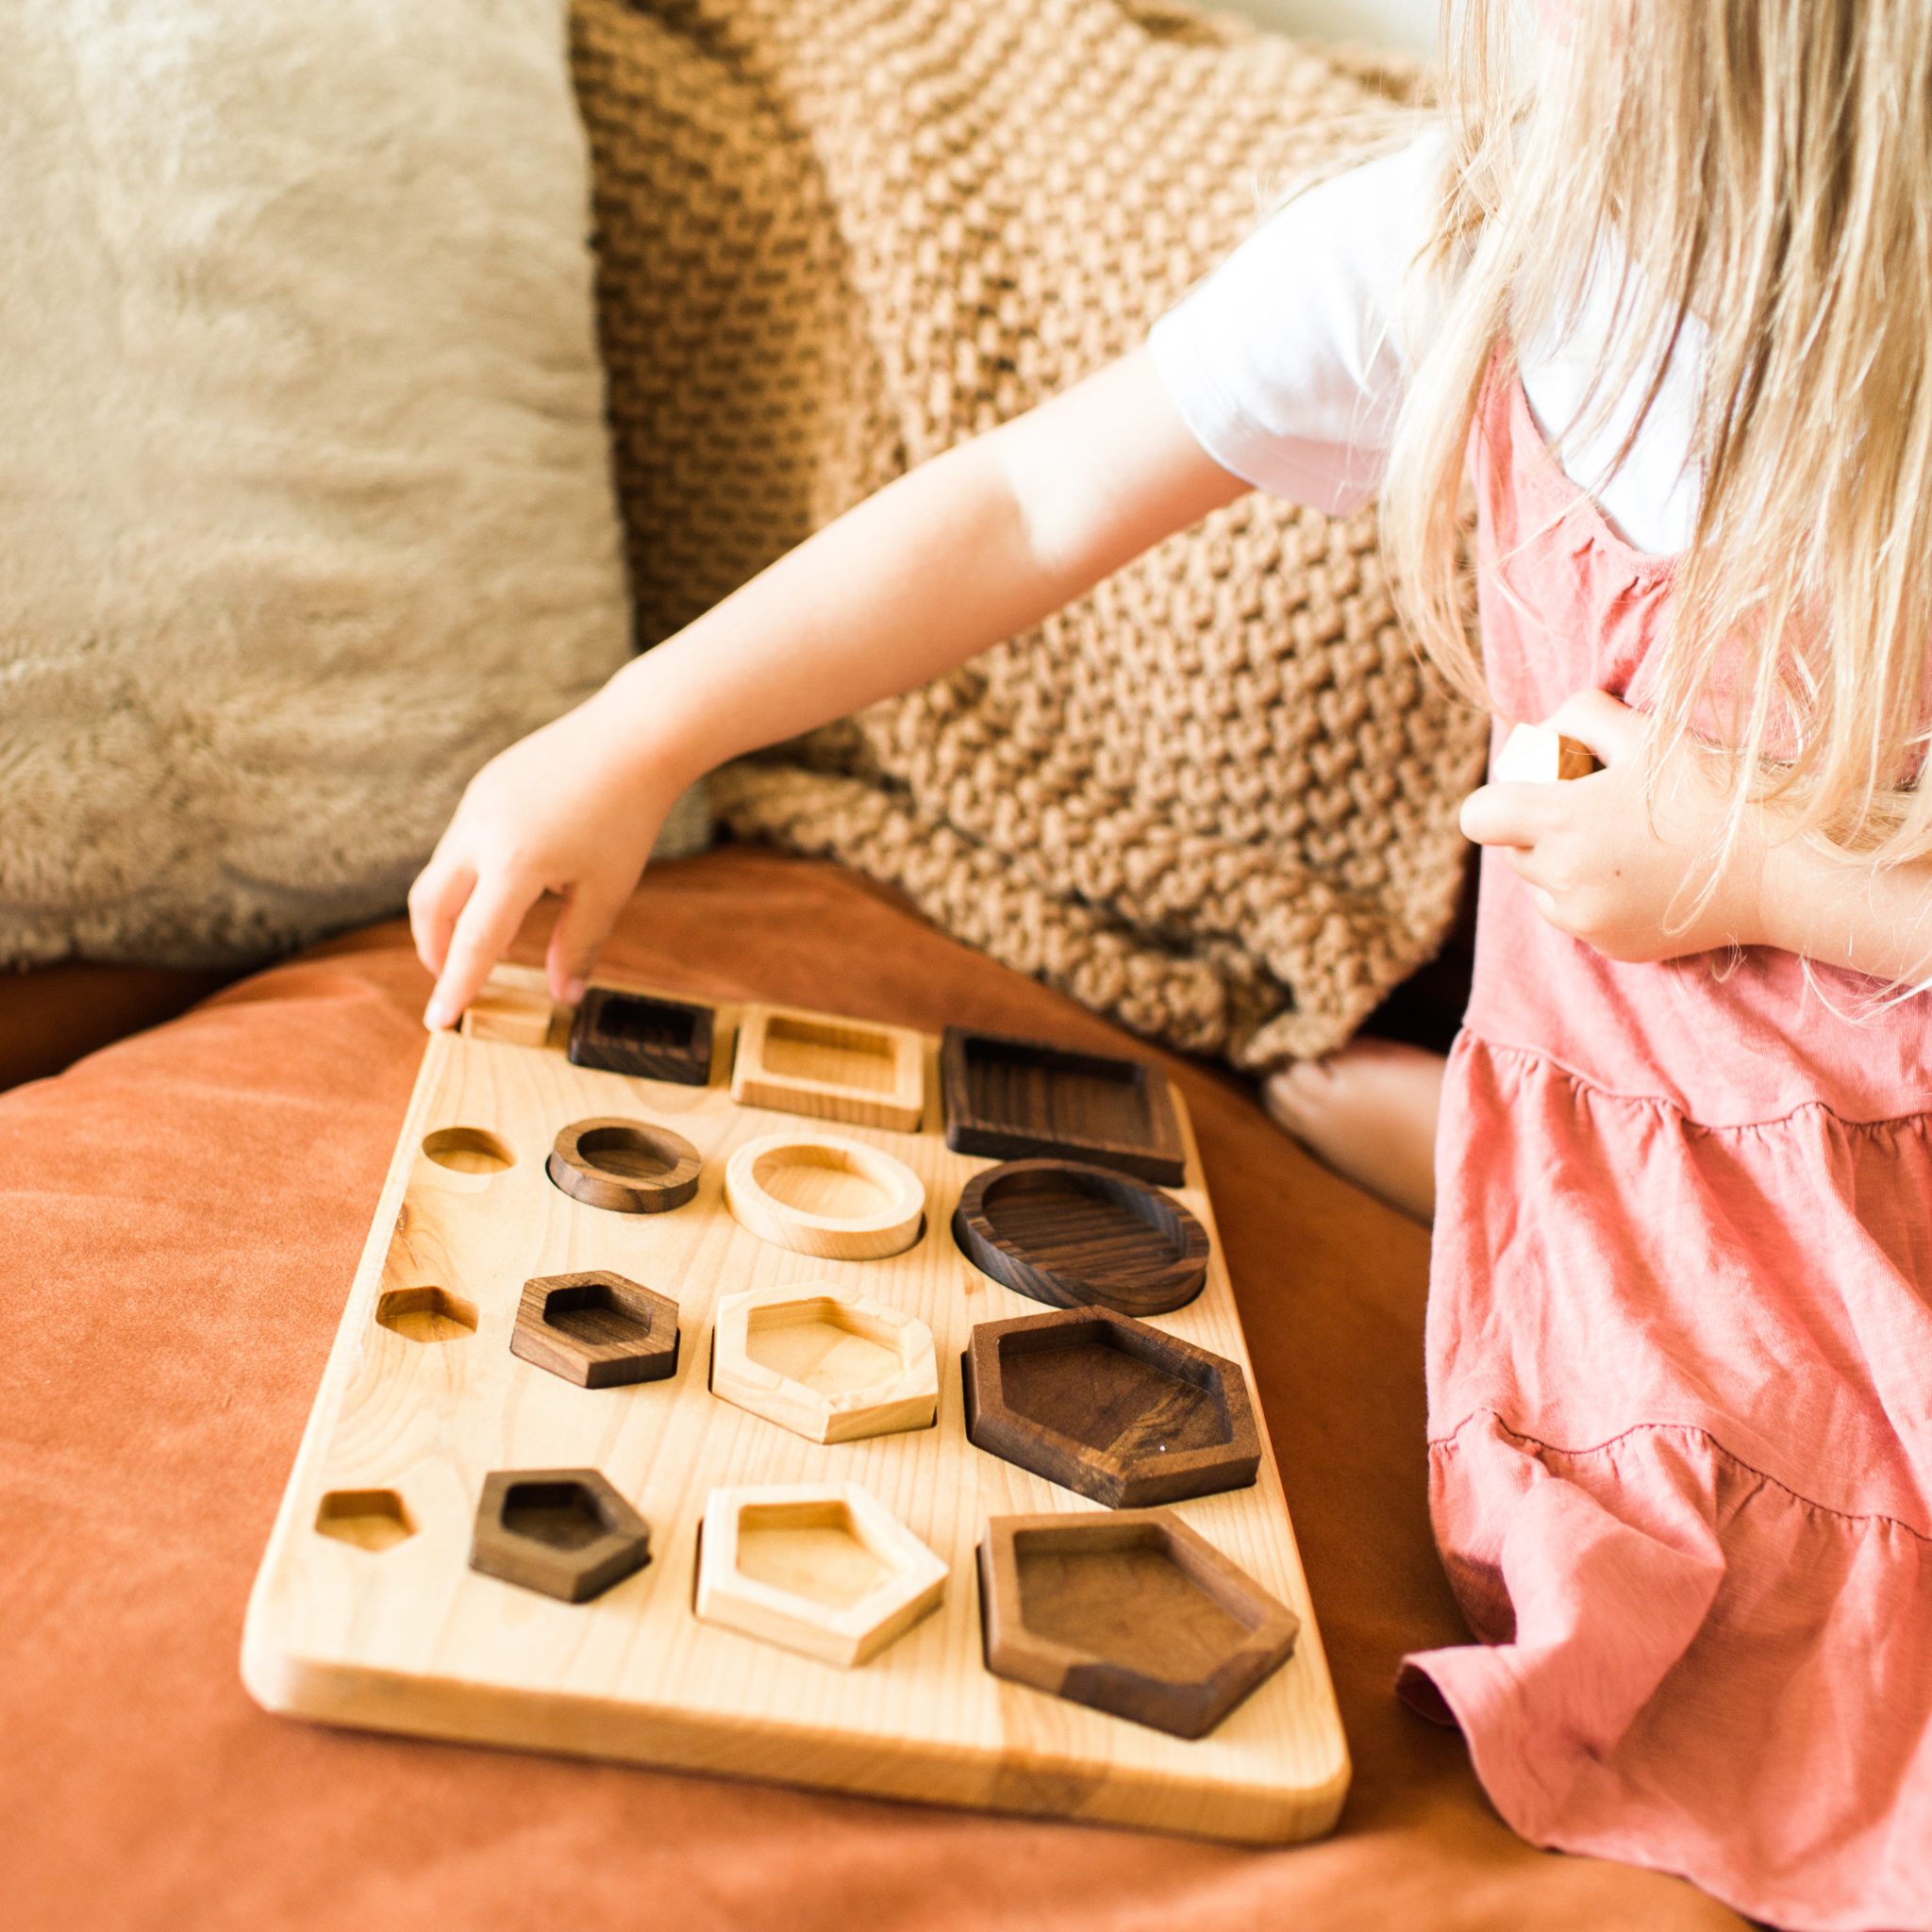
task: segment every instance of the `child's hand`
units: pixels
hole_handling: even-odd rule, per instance
[[[452,1025],[470,1003],[537,899],[548,890],[566,902],[550,940],[546,963],[551,993],[559,1000],[577,1001],[606,937],[641,872],[658,827],[679,788],[653,781],[640,758],[638,732],[607,699],[594,699],[502,752],[476,774],[408,900],[418,955],[439,980],[424,1018],[430,1028]]]
[[[1480,844],[1508,846],[1512,868],[1533,887],[1536,907],[1551,924],[1612,958],[1631,962],[1654,961],[1763,940],[1759,903],[1765,854],[1748,817],[1707,901],[1696,907],[1724,831],[1728,803],[1694,745],[1681,743],[1667,757],[1651,798],[1645,798],[1641,716],[1603,692],[1591,691],[1569,699],[1545,724],[1588,745],[1606,768],[1589,776],[1557,784],[1487,784],[1465,800],[1459,820],[1465,835]]]

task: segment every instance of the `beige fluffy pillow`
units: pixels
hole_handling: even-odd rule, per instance
[[[189,965],[246,961],[394,908],[477,764],[598,685],[627,655],[630,629],[593,333],[585,148],[568,78],[562,0],[344,0],[322,8],[255,0],[38,0],[0,23],[0,178],[7,256],[0,308],[0,958],[18,966],[75,955]]]

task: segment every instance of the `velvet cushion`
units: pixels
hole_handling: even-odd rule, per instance
[[[0,1898],[10,1932],[139,1927],[162,1932],[405,1932],[523,1927],[1012,1932],[1231,1932],[1506,1927],[1675,1932],[1743,1923],[1675,1879],[1528,1850],[1495,1821],[1470,1774],[1460,1740],[1400,1707],[1390,1688],[1404,1651],[1464,1639],[1425,1521],[1421,1328],[1427,1257],[1423,1231],[1324,1174],[1269,1124],[1235,1081],[1170,1058],[1192,1114],[1355,1760],[1355,1784],[1338,1834],[1313,1845],[1266,1852],[320,1728],[257,1710],[237,1675],[243,1608],[390,1161],[421,1052],[425,980],[399,926],[383,925],[236,986],[180,1020],[0,1098],[0,1236],[10,1305],[0,1374]],[[652,871],[620,924],[608,963],[651,984],[714,996],[758,996],[934,1028],[951,1021],[1117,1049],[1123,1037],[1064,998],[968,951],[841,872],[741,848]],[[537,916],[519,950],[536,959],[548,914]]]
[[[0,189],[8,252],[0,287],[0,965],[84,958],[196,968],[242,965],[397,908],[469,776],[488,756],[592,691],[629,653],[629,619],[593,327],[587,157],[567,71],[563,0],[341,0],[324,8],[232,0],[45,0],[0,11]]]

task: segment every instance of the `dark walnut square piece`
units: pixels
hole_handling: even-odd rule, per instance
[[[1074,1514],[992,1518],[978,1551],[985,1660],[990,1672],[1079,1704],[1188,1739],[1205,1736],[1291,1656],[1300,1625],[1294,1614],[1178,1518],[1164,1509],[1103,1515]]]
[[[975,1325],[964,1361],[967,1434],[975,1446],[1111,1508],[1139,1508],[1245,1487],[1255,1482],[1261,1446],[1243,1374],[1237,1363],[1110,1310],[1072,1309]]]
[[[715,1020],[710,1007],[653,997],[608,987],[591,986],[579,1007],[569,1038],[567,1057],[574,1065],[686,1085],[704,1086],[709,1083]]]
[[[949,1145],[954,1151],[1003,1159],[1053,1156],[1091,1163],[1165,1186],[1179,1186],[1185,1181],[1185,1154],[1165,1075],[1158,1066],[1134,1058],[1086,1053],[1047,1043],[949,1026],[943,1034],[941,1065]]]

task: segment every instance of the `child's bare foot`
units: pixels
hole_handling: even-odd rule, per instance
[[[1261,1089],[1264,1104],[1274,1119],[1338,1173],[1425,1224],[1432,1221],[1434,1206],[1434,1142],[1445,1062],[1441,1057],[1416,1046],[1361,1037],[1324,1060],[1295,1063],[1268,1076]]]

